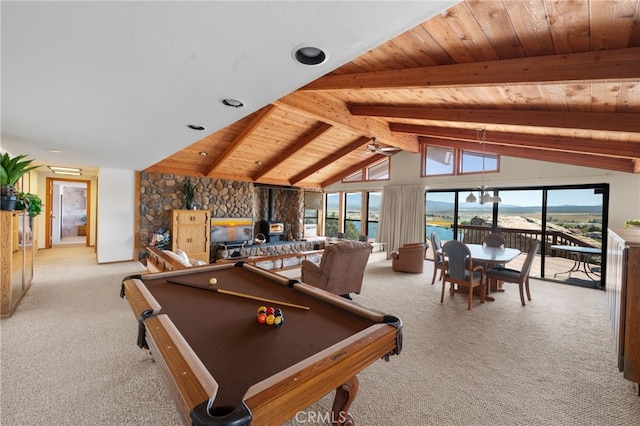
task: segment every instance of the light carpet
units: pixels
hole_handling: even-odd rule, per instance
[[[531,284],[533,301],[521,307],[517,287],[506,284],[506,291],[495,295],[496,301],[481,305],[476,298],[471,312],[466,309],[466,297],[459,294],[440,303],[441,284],[430,285],[432,263],[426,260],[424,274],[393,273],[387,260],[368,265],[362,294],[353,297],[357,302],[399,316],[404,322],[404,347],[401,355],[376,362],[359,375],[361,387],[351,411],[358,425],[639,425],[640,405],[636,385],[623,379],[616,367],[613,341],[604,292],[535,280]],[[12,317],[1,321],[1,375],[0,424],[5,425],[179,425],[179,420],[159,372],[149,354],[136,346],[137,323],[126,301],[118,297],[122,277],[143,270],[138,262],[97,265],[91,249],[63,248],[38,252],[33,285]],[[309,419],[322,418],[332,403],[329,394],[286,424],[291,425],[319,424]]]

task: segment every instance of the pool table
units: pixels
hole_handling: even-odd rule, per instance
[[[121,296],[126,298],[139,322],[138,346],[149,349],[161,369],[184,424],[265,425],[279,425],[301,412],[332,390],[336,390],[331,416],[335,424],[353,424],[353,418],[347,412],[358,390],[357,374],[376,360],[400,353],[402,344],[402,324],[400,319],[362,306],[354,302],[309,285],[242,262],[232,264],[218,264],[189,268],[185,270],[130,276],[123,280]],[[280,328],[257,322],[258,309],[261,305],[282,309],[285,320]],[[260,300],[222,293],[226,290],[243,294]],[[210,284],[210,278],[216,278],[216,285]]]

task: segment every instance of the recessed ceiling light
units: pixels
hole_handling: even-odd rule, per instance
[[[259,161],[255,161],[255,164],[259,166],[262,166],[264,163],[263,162],[258,160]]]
[[[235,108],[240,108],[244,106],[243,102],[242,102],[238,100],[229,98],[224,98],[226,99],[222,99],[221,102],[223,105]]]
[[[306,46],[300,48],[296,50],[294,56],[297,61],[302,64],[307,65],[318,65],[322,63],[326,60],[326,55],[321,49],[314,47],[310,46]]]
[[[202,151],[198,153],[200,154],[199,155],[204,157],[208,155],[208,153],[203,151]]]
[[[185,127],[187,127],[194,130],[201,131],[205,130],[205,127],[200,125],[193,124],[189,124]]]

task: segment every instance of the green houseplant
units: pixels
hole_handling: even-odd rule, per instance
[[[42,213],[42,201],[38,195],[29,193],[21,192],[17,194],[17,199],[15,207],[18,210],[23,210],[27,211],[29,217],[34,217]]]
[[[0,190],[1,200],[0,209],[5,210],[14,210],[17,199],[15,188],[15,185],[19,178],[30,171],[37,168],[39,166],[31,166],[32,160],[24,160],[27,155],[19,155],[15,157],[10,157],[8,153],[5,153],[0,156]]]
[[[188,177],[184,179],[183,187],[183,191],[185,196],[186,202],[186,208],[190,210],[195,208],[194,202],[195,192],[195,187],[192,183]]]

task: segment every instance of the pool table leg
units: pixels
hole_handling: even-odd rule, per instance
[[[332,424],[336,425],[353,426],[355,423],[348,411],[351,405],[354,400],[358,390],[359,384],[358,377],[354,376],[336,389],[336,393],[332,409]]]

